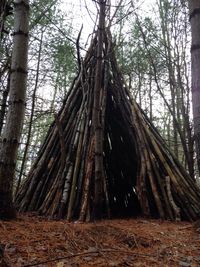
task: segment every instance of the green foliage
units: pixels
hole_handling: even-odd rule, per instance
[[[36,0],[38,1],[31,1],[31,11],[29,59],[28,91],[27,98],[26,121],[24,125],[22,141],[19,153],[18,170],[20,170],[27,140],[27,135],[30,124],[31,110],[33,110],[33,117],[30,142],[28,152],[25,161],[26,161],[23,172],[26,175],[35,158],[47,132],[54,118],[54,114],[60,109],[71,82],[76,73],[75,50],[74,45],[70,42],[68,37],[72,34],[72,27],[71,22],[67,23],[65,19],[66,14],[59,8],[59,1],[45,0],[47,1]],[[69,11],[68,19],[71,16]],[[35,90],[35,96],[32,94]],[[34,102],[34,111],[33,108],[33,100]],[[41,55],[39,58],[39,50]]]
[[[51,24],[53,20],[53,24],[57,20],[55,15],[57,8],[58,3],[59,5],[59,0],[35,0],[30,2],[30,11],[31,9],[30,18],[30,29],[41,27],[45,27],[46,26],[51,25]]]
[[[129,86],[140,105],[148,115],[160,131],[162,135],[167,141],[170,147],[183,163],[187,165],[186,159],[188,151],[192,145],[190,140],[192,139],[191,132],[190,108],[191,103],[190,94],[189,75],[190,63],[188,59],[190,42],[187,7],[178,1],[172,0],[158,0],[151,13],[144,16],[146,11],[135,10],[126,22],[121,23],[115,27],[115,38],[117,46],[116,48],[118,59]],[[122,11],[118,12],[119,19],[123,18],[124,12]]]
[[[52,55],[51,59],[52,61],[52,66],[55,74],[53,80],[55,84],[55,86],[58,90],[60,94],[60,100],[64,99],[68,89],[74,77],[76,72],[75,53],[75,48],[70,44],[68,40],[58,34],[58,35],[54,36],[52,40],[51,39]]]

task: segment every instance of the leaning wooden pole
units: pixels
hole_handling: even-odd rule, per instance
[[[95,77],[94,93],[93,114],[94,135],[95,149],[95,169],[94,192],[94,217],[101,217],[102,212],[103,198],[103,183],[105,179],[104,169],[103,164],[103,127],[104,121],[102,121],[101,116],[102,108],[101,110],[102,104],[102,100],[104,92],[104,84],[102,80],[103,79],[102,75],[103,63],[104,59],[103,50],[103,41],[105,29],[105,10],[106,0],[100,0],[99,4],[100,8],[99,13],[99,23],[97,31],[97,57]]]

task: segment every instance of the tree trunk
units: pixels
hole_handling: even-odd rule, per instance
[[[5,14],[6,1],[5,0],[1,0],[0,5],[0,40],[2,39],[2,35],[4,26]]]
[[[0,148],[0,219],[10,219],[15,218],[16,215],[14,207],[12,198],[13,190],[13,184],[18,145],[21,133],[24,115],[25,107],[26,88],[27,72],[27,62],[28,40],[28,16],[29,4],[28,0],[20,1],[22,0],[16,0],[14,4],[15,8],[14,30],[13,37],[13,49],[11,67],[10,92],[8,113],[4,131],[2,135],[2,140]]]
[[[27,158],[28,151],[31,141],[30,143],[31,138],[32,130],[33,119],[35,110],[36,92],[38,87],[39,76],[40,64],[41,60],[41,56],[43,41],[43,36],[44,32],[42,30],[40,41],[38,54],[38,58],[36,74],[35,84],[32,97],[32,104],[30,118],[28,129],[27,140],[24,151],[21,168],[20,169],[19,177],[18,178],[17,185],[15,193],[17,193],[19,189],[21,183],[25,165]]]
[[[190,19],[192,35],[191,57],[192,63],[191,67],[192,73],[192,96],[193,110],[194,132],[194,136],[196,145],[196,149],[198,166],[199,174],[200,172],[200,1],[198,0],[189,0]]]
[[[6,17],[13,14],[11,4],[12,1],[10,0],[1,0],[0,3],[0,42],[1,42],[3,37],[3,33],[4,33],[8,34],[9,32],[4,28],[4,24],[6,20]]]

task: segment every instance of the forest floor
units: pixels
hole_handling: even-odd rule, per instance
[[[20,215],[17,220],[5,222],[0,221],[0,245],[4,252],[4,259],[8,267],[25,267],[32,266],[81,267],[99,266],[104,267],[109,266],[113,267],[118,266],[135,266],[139,267],[146,266],[150,267],[155,266],[165,267],[180,266],[178,267],[200,266],[200,229],[195,228],[193,224],[186,222],[173,222],[157,220],[149,220],[141,218],[122,220],[106,220],[94,223],[69,223],[64,220],[58,221],[54,221],[35,216],[30,215]],[[1,266],[7,266],[2,264]]]

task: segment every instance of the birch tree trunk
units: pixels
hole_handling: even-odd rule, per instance
[[[10,219],[15,218],[16,214],[12,199],[13,191],[13,183],[16,163],[17,151],[23,123],[25,107],[26,90],[27,72],[27,62],[28,40],[28,22],[29,0],[20,1],[22,0],[16,0],[14,3],[15,11],[13,41],[13,49],[11,67],[10,88],[9,105],[7,118],[0,146],[0,219]]]
[[[193,110],[194,132],[196,147],[198,166],[199,174],[200,172],[200,1],[198,0],[189,0],[190,19],[192,35],[191,57],[192,63],[191,67],[192,71],[192,94]]]

